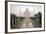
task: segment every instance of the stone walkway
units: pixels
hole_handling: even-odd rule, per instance
[[[21,27],[22,28],[34,28],[33,24],[32,23],[30,18],[25,18],[23,23]]]

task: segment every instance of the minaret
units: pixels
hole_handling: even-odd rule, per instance
[[[21,16],[21,9],[19,10],[20,12],[20,18]]]
[[[21,17],[21,9],[18,11],[20,12],[20,16],[19,21]]]

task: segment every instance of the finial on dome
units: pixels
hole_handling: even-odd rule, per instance
[[[28,8],[25,10],[28,11]]]

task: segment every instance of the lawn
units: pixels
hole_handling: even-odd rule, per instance
[[[11,29],[19,28],[21,28],[19,27],[23,24],[22,23],[23,18],[15,18],[15,25],[13,22],[11,27],[13,28]]]
[[[39,19],[35,20],[36,19],[31,19],[32,21],[32,25],[33,23],[34,27],[41,27],[40,20]]]

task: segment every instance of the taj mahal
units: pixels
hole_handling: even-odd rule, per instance
[[[27,9],[29,8],[27,8],[24,13],[24,17],[30,17],[31,16],[31,12]]]

